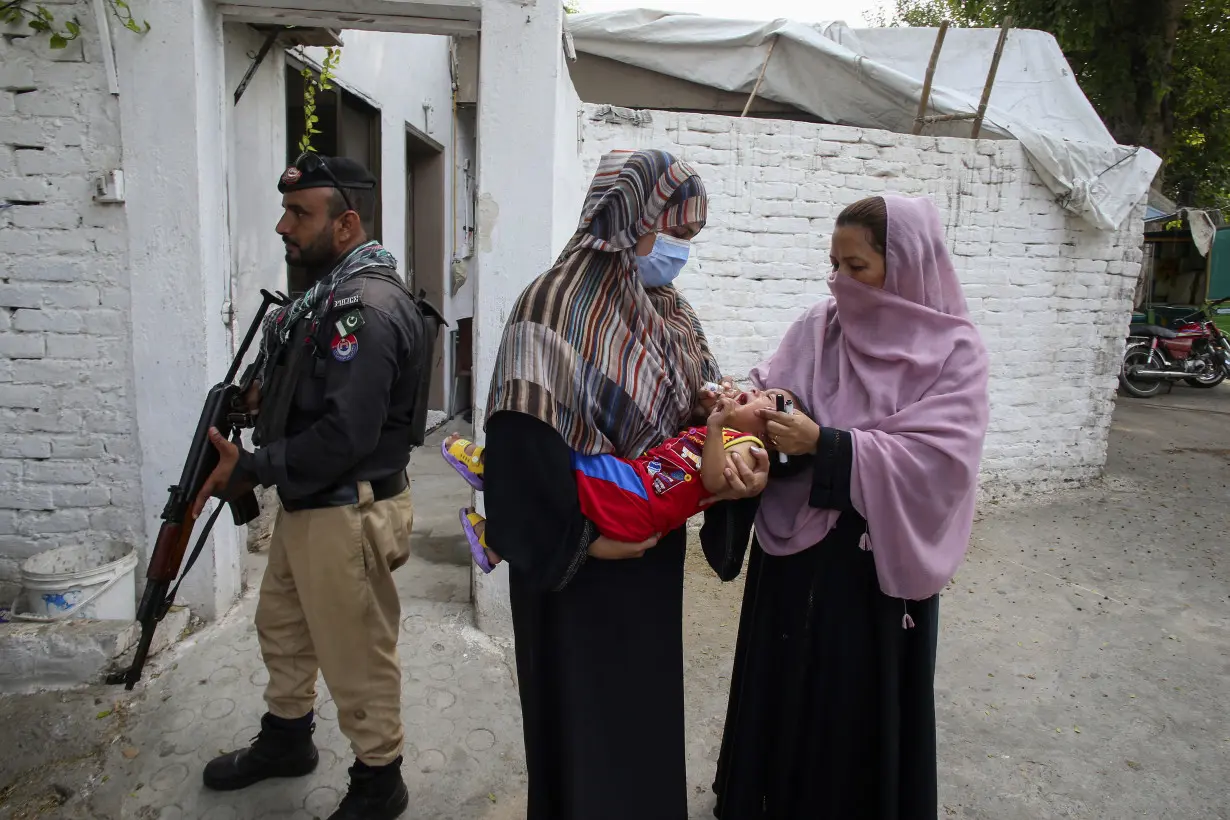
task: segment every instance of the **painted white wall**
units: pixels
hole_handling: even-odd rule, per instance
[[[571,78],[565,53],[561,50],[559,54],[560,72],[556,87],[557,105],[554,134],[557,145],[553,178],[555,187],[553,217],[552,246],[557,255],[576,231],[589,181],[582,160],[582,128],[579,118],[582,112],[582,104]]]
[[[508,310],[527,284],[549,267],[556,255],[556,185],[537,184],[544,169],[557,170],[560,140],[553,134],[544,136],[544,128],[559,124],[561,113],[559,83],[572,83],[561,63],[563,11],[559,3],[522,4],[519,0],[485,0],[483,7],[478,110],[479,146],[478,259],[475,325],[475,429],[480,441],[491,374]],[[501,636],[512,636],[506,569],[499,567],[488,576],[476,571],[473,577],[477,622],[482,631]]]
[[[983,490],[993,493],[1012,492],[1018,485],[1045,486],[1095,477],[1104,465],[1123,335],[1141,255],[1143,204],[1117,233],[1100,232],[1062,211],[1030,167],[1018,142],[923,137],[808,123],[655,112],[648,127],[594,121],[595,106],[586,106],[584,156],[586,170],[592,174],[602,153],[613,148],[662,148],[694,163],[710,195],[708,226],[697,239],[694,258],[677,282],[697,310],[724,372],[739,378],[775,348],[790,323],[827,291],[829,242],[835,218],[846,204],[883,192],[929,195],[946,220],[948,243],[976,322],[990,350],[992,415],[984,460]]]
[[[168,486],[176,482],[209,385],[221,380],[229,361],[229,330],[222,318],[231,264],[227,225],[226,172],[227,159],[222,24],[213,4],[207,0],[147,4],[142,10],[152,29],[141,37],[118,29],[114,38],[120,82],[120,110],[130,243],[132,354],[135,375],[135,411],[142,463],[141,478],[147,552],[157,532]],[[181,600],[208,619],[228,609],[240,589],[239,534],[223,515],[207,549],[181,590]],[[150,117],[159,102],[173,101],[174,116]]]
[[[231,247],[232,293],[235,304],[234,331],[236,347],[261,303],[260,289],[287,291],[283,245],[274,228],[282,212],[277,182],[286,165],[285,57],[282,49],[272,48],[251,78],[237,106],[233,104],[233,95],[265,37],[246,24],[226,23],[224,27],[225,84],[229,143],[228,194]],[[254,358],[258,344],[254,343],[248,362]]]
[[[54,9],[58,17],[76,15],[82,26],[81,37],[62,50],[49,49],[46,36],[0,37],[0,200],[21,203],[0,211],[0,596],[0,606],[8,607],[21,562],[37,552],[60,546],[96,546],[113,539],[136,545],[142,560],[148,552],[141,515],[140,452],[133,416],[134,390],[129,287],[129,219],[123,204],[99,204],[92,201],[90,179],[95,172],[122,167],[120,101],[110,94],[92,4],[83,0]],[[7,34],[30,34],[29,29],[0,27]]]

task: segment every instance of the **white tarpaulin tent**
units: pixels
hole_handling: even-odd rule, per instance
[[[773,41],[778,38],[757,96],[794,106],[830,123],[911,133],[937,29],[916,28],[851,29],[843,23],[811,25],[788,21],[756,22],[729,20],[639,9],[609,13],[567,15],[567,27],[577,50],[727,91],[751,93]],[[1150,150],[1117,145],[1077,83],[1054,37],[1042,31],[1014,30],[1009,33],[982,128],[982,137],[1020,140],[1038,174],[1067,208],[1100,228],[1114,231],[1143,198],[1161,164]],[[929,96],[928,115],[971,113],[977,109],[999,34],[994,29],[949,29]],[[969,136],[969,120],[927,125],[924,135]]]

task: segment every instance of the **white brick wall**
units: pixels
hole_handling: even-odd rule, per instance
[[[984,489],[996,494],[1094,477],[1104,462],[1121,346],[1141,257],[1143,203],[1119,234],[1101,233],[1062,211],[1028,164],[1018,142],[919,137],[828,125],[655,112],[648,127],[595,121],[593,106],[585,106],[582,156],[587,182],[603,152],[615,148],[664,148],[695,164],[710,194],[709,221],[678,284],[697,309],[725,372],[741,377],[774,348],[790,323],[827,290],[830,238],[835,217],[846,205],[870,195],[888,192],[930,195],[944,215],[950,247],[973,314],[992,356],[992,418],[984,462]]]
[[[137,448],[132,403],[126,225],[123,206],[92,203],[90,174],[120,166],[119,105],[108,92],[91,3],[82,1],[53,7],[58,19],[76,15],[84,28],[81,38],[62,51],[51,51],[45,37],[0,37],[0,201],[17,203],[0,211],[0,582],[14,579],[20,560],[50,546],[99,543],[115,537],[134,544],[141,525]]]

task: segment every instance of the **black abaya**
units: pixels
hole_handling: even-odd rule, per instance
[[[933,685],[938,624],[938,596],[910,603],[881,593],[872,553],[859,548],[866,523],[851,506],[849,494],[850,438],[824,431],[811,497],[812,506],[843,511],[837,526],[820,543],[800,553],[782,557],[768,556],[753,539],[739,630],[726,723],[714,786],[719,820],[935,820],[937,811],[935,718]],[[742,561],[756,509],[754,502],[728,505],[709,514],[701,536],[708,558],[723,577],[733,577]],[[791,459],[791,465],[773,468],[774,472],[794,471],[812,464],[813,459]],[[914,628],[903,628],[907,611]]]
[[[485,462],[487,541],[508,563],[529,785],[527,820],[683,820],[687,817],[683,701],[682,609],[684,530],[668,534],[641,558],[618,561],[587,559],[587,548],[598,534],[580,512],[568,448],[553,428],[528,415],[501,411],[488,420]]]

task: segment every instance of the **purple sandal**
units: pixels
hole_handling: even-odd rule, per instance
[[[469,544],[472,557],[476,564],[483,570],[484,574],[490,574],[494,569],[479,536],[476,532],[470,517],[471,513],[468,508],[461,508],[459,512],[459,519]],[[472,513],[477,517],[477,513]]]

